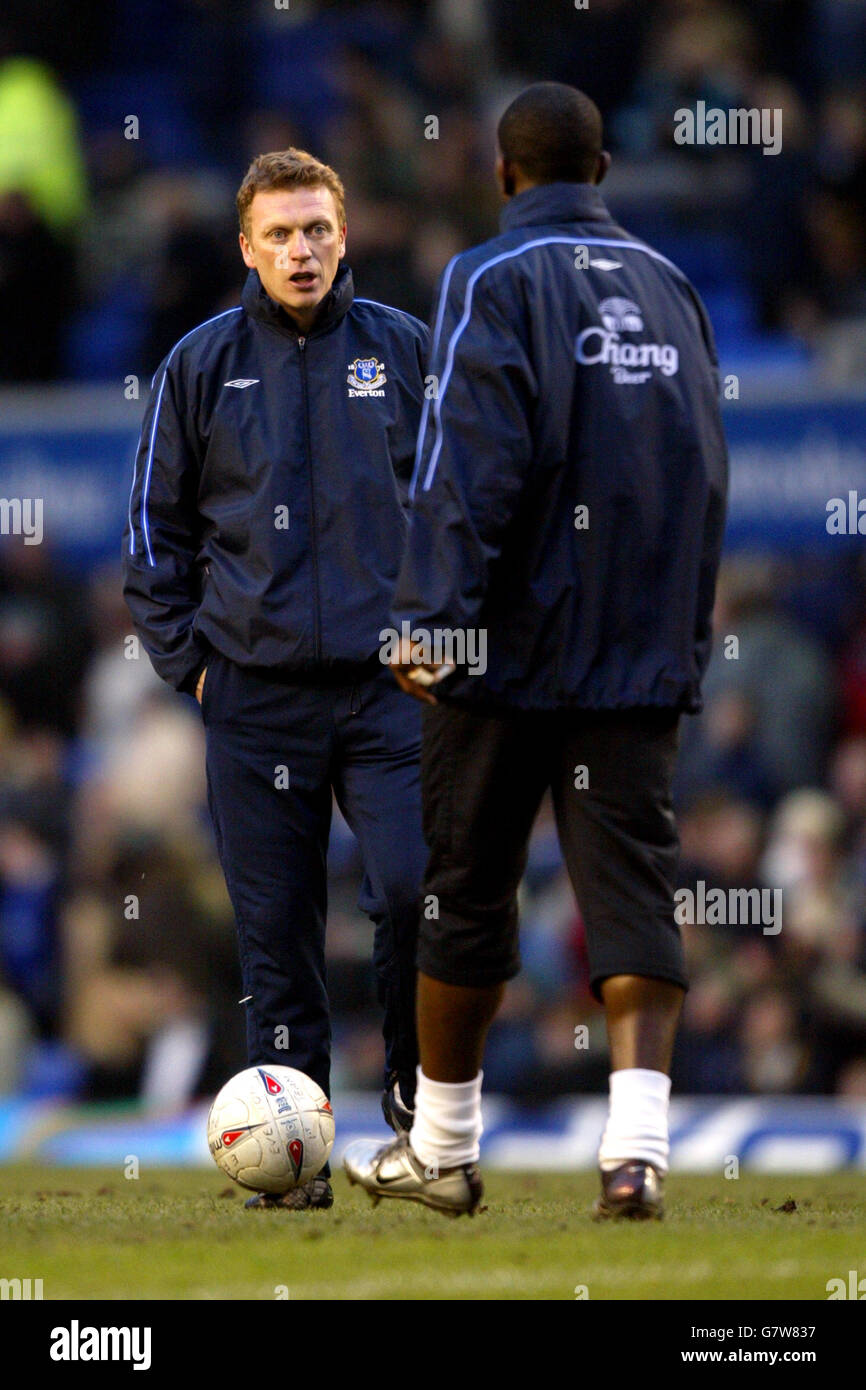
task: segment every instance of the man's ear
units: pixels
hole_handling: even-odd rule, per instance
[[[611,157],[610,153],[606,151],[602,151],[598,158],[594,183],[597,185],[601,183],[605,177],[611,165]]]
[[[515,187],[515,180],[512,165],[499,153],[495,166],[495,178],[501,194],[504,199],[508,199],[514,195]]]
[[[251,248],[247,239],[243,232],[239,232],[239,244],[243,260],[246,266],[250,269],[255,269],[255,263]]]
[[[340,229],[340,246],[339,259],[341,259],[345,256],[347,240],[347,225],[345,222]]]

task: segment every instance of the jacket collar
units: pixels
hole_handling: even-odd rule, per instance
[[[560,224],[570,222],[601,221],[611,223],[612,219],[596,185],[568,182],[553,182],[528,189],[514,196],[507,202],[500,215],[500,227],[503,232],[519,226]]]
[[[242,294],[242,305],[250,316],[295,337],[301,336],[296,324],[280,305],[270,298],[263,288],[257,271],[250,270]],[[318,336],[327,332],[343,318],[353,302],[354,292],[352,272],[348,266],[341,264],[330,289],[320,304],[317,316],[308,336]]]

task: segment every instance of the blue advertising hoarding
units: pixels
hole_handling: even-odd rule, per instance
[[[40,392],[33,388],[0,395],[0,498],[41,499],[43,539],[55,558],[66,565],[84,570],[107,559],[119,559],[144,402],[125,399],[122,387],[93,390],[57,388]]]
[[[866,535],[866,396],[815,395],[750,403],[743,399],[726,403],[724,415],[731,456],[730,508],[726,542],[729,551],[747,547],[785,551],[857,543],[857,505],[862,500],[862,535]],[[119,556],[144,402],[125,400],[123,386],[93,390],[66,388],[0,394],[0,498],[42,498],[44,539],[61,562],[83,569]],[[827,529],[830,515],[836,517],[835,529]]]
[[[758,405],[735,402],[726,406],[724,419],[731,460],[729,518],[726,539],[728,550],[750,546],[766,549],[796,549],[857,541],[850,529],[852,493],[864,502],[862,536],[866,536],[866,397],[832,398],[818,396],[807,401],[795,400]],[[841,532],[833,528],[842,509],[845,513],[847,529]]]

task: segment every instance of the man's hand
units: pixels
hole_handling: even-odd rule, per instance
[[[412,659],[418,655],[417,643],[414,649],[410,642],[403,640],[400,645],[399,653],[396,659],[390,663],[395,679],[402,690],[422,702],[434,705],[438,702],[430,689],[456,669],[452,663],[444,663],[438,667]]]
[[[202,697],[207,669],[206,666],[200,674],[195,691],[195,698],[201,706]]]
[[[421,682],[420,677],[431,673],[431,668],[392,663],[391,668],[395,678],[401,689],[421,701],[435,706],[437,700],[428,687]]]

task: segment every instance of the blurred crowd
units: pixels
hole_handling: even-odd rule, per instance
[[[557,0],[327,0],[77,0],[72,24],[64,0],[33,0],[0,20],[0,381],[117,379],[131,372],[148,374],[189,327],[235,302],[243,274],[235,243],[233,196],[250,158],[264,150],[300,144],[335,165],[348,187],[348,256],[363,292],[427,318],[436,278],[451,254],[495,229],[497,206],[491,176],[496,116],[527,79],[561,79],[586,88],[601,106],[615,163],[607,188],[613,210],[630,230],[655,242],[690,274],[708,303],[721,347],[757,359],[830,354],[837,374],[862,366],[857,329],[866,314],[866,1],[853,0],[594,0],[584,8]],[[781,110],[782,151],[766,156],[758,146],[677,145],[674,113],[702,101],[709,107]]]
[[[320,3],[310,0],[77,0],[35,0],[0,18],[0,383],[115,380],[152,370],[174,342],[197,323],[236,301],[244,272],[236,251],[233,192],[257,152],[297,143],[334,164],[348,186],[348,255],[360,292],[428,317],[435,280],[452,253],[496,230],[497,203],[491,177],[496,114],[528,79],[553,78],[585,87],[602,107],[615,160],[607,196],[620,221],[680,262],[706,297],[723,356],[790,364],[830,351],[838,380],[862,363],[866,306],[866,0],[593,0],[585,11],[558,0]],[[210,1092],[244,1062],[243,1009],[232,919],[206,811],[202,727],[196,703],[165,689],[134,642],[116,567],[67,574],[44,546],[4,537],[0,546],[0,1093],[142,1100],[158,1109]],[[792,563],[752,555],[725,562],[703,715],[684,722],[677,796],[682,838],[681,884],[687,888],[781,890],[782,930],[768,934],[760,922],[718,925],[697,909],[683,927],[693,976],[673,1076],[681,1093],[830,1093],[866,1097],[866,565],[853,551]],[[604,1018],[589,992],[583,930],[546,805],[535,829],[522,895],[522,970],[492,1031],[485,1068],[488,1088],[533,1099],[606,1087]],[[330,860],[329,967],[337,1087],[375,1087],[382,1063],[368,921],[356,908],[361,875],[356,845],[335,807]],[[702,100],[712,107],[769,106],[784,111],[782,151],[674,145],[674,111]]]
[[[202,724],[196,703],[163,687],[133,637],[113,566],[81,580],[53,565],[48,547],[9,541],[0,560],[0,1090],[94,1098],[139,1096],[158,1109],[212,1090],[243,1062],[243,1011],[232,916],[215,853],[205,799]],[[682,840],[680,883],[695,895],[684,929],[692,976],[673,1073],[681,1093],[835,1093],[866,1098],[866,562],[850,551],[846,557],[791,564],[752,556],[726,561],[720,583],[704,713],[683,723],[677,798]],[[588,988],[583,925],[562,864],[550,808],[545,805],[534,833],[522,897],[522,973],[511,985],[490,1039],[485,1068],[489,1089],[531,1099],[604,1088],[608,1068],[603,1017]],[[334,1015],[335,1087],[376,1087],[382,1054],[371,964],[372,927],[356,906],[362,873],[355,841],[335,808],[330,859],[329,976]],[[715,922],[701,904],[718,888],[780,890],[782,918]]]

